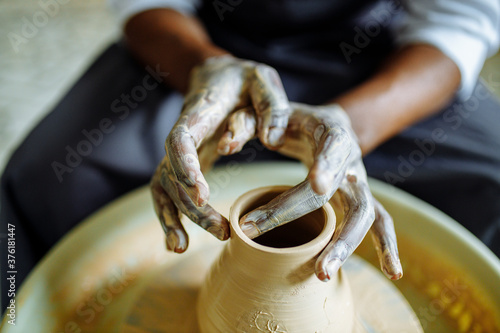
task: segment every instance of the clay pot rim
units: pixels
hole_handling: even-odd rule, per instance
[[[236,215],[240,210],[242,203],[252,199],[260,195],[261,193],[271,191],[280,193],[291,188],[293,186],[283,185],[272,185],[253,189],[239,196],[234,202],[230,210],[231,239],[236,234],[240,240],[250,247],[258,251],[276,254],[292,254],[301,253],[306,249],[318,247],[318,251],[324,248],[330,241],[332,237],[331,236],[325,239],[325,235],[333,235],[336,224],[336,216],[334,210],[328,201],[322,208],[318,209],[322,209],[325,215],[325,223],[323,228],[319,234],[312,240],[298,246],[283,248],[278,248],[262,245],[255,242],[244,234],[239,225],[239,219]]]

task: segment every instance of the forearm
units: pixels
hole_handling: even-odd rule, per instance
[[[438,111],[448,103],[455,93],[460,83],[460,72],[455,63],[438,50],[430,46],[424,45],[411,45],[395,53],[375,75],[357,87],[334,99],[333,102],[340,104],[350,116],[353,128],[359,139],[362,152],[366,154],[388,139],[397,134],[412,124]]]
[[[170,9],[155,9],[140,13],[129,20],[125,27],[125,34],[128,46],[133,53],[144,63],[155,67],[159,65],[161,70],[169,73],[165,83],[184,93],[187,89],[189,74],[192,68],[206,59],[213,56],[227,54],[228,52],[215,46],[211,41],[203,26],[196,18],[187,16]]]

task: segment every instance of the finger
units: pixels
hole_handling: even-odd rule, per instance
[[[199,163],[200,163],[201,173],[206,174],[210,170],[215,163],[221,156],[218,152],[218,148],[219,142],[221,138],[225,132],[227,127],[227,118],[219,127],[214,134],[207,140],[202,143],[197,150]]]
[[[335,275],[340,268],[361,242],[373,223],[375,215],[372,196],[366,183],[356,179],[356,176],[348,175],[344,181],[340,189],[345,201],[349,206],[344,218],[343,222],[336,231],[332,240],[323,251],[316,262],[316,274],[319,279],[323,281],[328,281]]]
[[[256,124],[255,112],[253,107],[246,107],[246,108],[235,111],[228,117],[227,124],[227,128],[218,143],[218,153],[222,155],[230,155],[239,152],[247,142],[255,136]]]
[[[191,220],[220,240],[227,240],[230,234],[229,225],[227,219],[220,214],[208,204],[204,206],[200,207],[194,204],[181,185],[176,182],[173,182],[169,180],[165,170],[164,170],[161,178],[162,182],[162,186],[168,188],[168,193],[171,193],[171,198],[177,208]]]
[[[342,128],[337,126],[326,129],[323,124],[318,123],[315,127],[312,138],[317,146],[314,162],[309,171],[308,178],[311,182],[311,186],[316,193],[321,194],[333,193],[339,186],[344,177],[348,161],[351,151],[351,142],[348,133]]]
[[[314,192],[311,187],[309,181],[305,180],[296,186],[278,196],[266,204],[244,215],[239,221],[241,230],[250,238],[252,239],[274,228],[287,223],[323,206],[330,199],[325,195],[319,195]]]
[[[170,162],[168,169],[168,173],[180,184],[191,199],[197,206],[203,206],[209,201],[209,187],[202,173],[200,164],[195,144],[187,128],[181,124],[173,129],[167,138],[166,145],[166,153]]]
[[[158,180],[154,177],[152,181],[151,188],[155,210],[166,237],[166,246],[168,250],[180,253],[184,252],[188,246],[188,236],[180,221],[179,213],[173,202],[166,193]]]
[[[212,136],[231,110],[229,105],[225,98],[217,98],[214,91],[218,91],[221,87],[216,86],[200,89],[190,94],[186,98],[185,106],[181,116],[167,138],[165,145],[166,152],[172,167],[169,171],[178,181],[192,200],[198,206],[203,206],[208,202],[209,196],[209,190],[208,185],[201,171],[200,163],[198,159],[197,150],[206,138]]]
[[[220,158],[220,154],[218,152],[218,138],[213,137],[204,142],[197,151],[198,155],[198,159],[200,164],[200,169],[203,175],[211,170],[216,161]]]
[[[269,66],[261,65],[256,65],[254,72],[254,76],[250,88],[250,96],[256,111],[258,122],[258,135],[261,142],[269,148],[276,149],[280,147],[285,142],[285,133],[288,122],[288,118],[291,113],[291,109],[285,92],[277,71]]]
[[[381,268],[385,275],[392,280],[398,280],[403,276],[403,272],[399,257],[396,235],[392,218],[382,205],[375,199],[373,199],[375,208],[375,220],[371,228],[372,239],[376,248]]]
[[[182,203],[178,205],[179,209],[191,220],[220,240],[225,240],[229,238],[230,233],[229,224],[226,218],[220,214],[208,204],[202,207],[199,207],[193,204],[189,197],[183,192],[183,188],[179,186],[178,188],[179,194],[179,198]]]

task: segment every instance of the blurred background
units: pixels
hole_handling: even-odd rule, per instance
[[[4,168],[11,153],[33,126],[52,108],[96,57],[114,40],[119,37],[119,29],[114,17],[107,9],[105,0],[60,0],[52,1],[60,6],[49,7],[44,11],[40,3],[52,2],[45,0],[0,0],[0,152],[0,171]],[[39,12],[47,12],[52,15],[43,15]]]
[[[60,99],[98,54],[111,42],[120,36],[119,28],[112,14],[107,9],[105,0],[0,0],[0,155],[0,171],[4,168],[9,156],[27,133],[54,105]],[[498,54],[486,63],[482,72],[482,77],[493,91],[500,97],[500,55]],[[57,3],[54,6],[43,8],[44,3]]]

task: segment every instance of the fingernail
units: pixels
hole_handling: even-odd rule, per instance
[[[240,228],[243,232],[248,238],[252,239],[258,236],[260,233],[259,229],[257,228],[253,222],[247,222],[245,223],[240,225]]]
[[[331,261],[330,261],[325,268],[327,275],[329,278],[329,279],[337,274],[341,266],[341,264],[340,260],[336,259],[335,259]]]
[[[208,202],[208,200],[207,199],[200,196],[198,196],[198,206],[201,207],[205,206]]]
[[[219,141],[218,145],[217,150],[220,155],[228,155],[230,152],[230,145],[232,141],[232,135],[230,135],[226,133]]]
[[[397,280],[403,277],[403,271],[402,266],[400,260],[397,260],[397,263],[395,265],[396,269],[395,270],[396,273],[393,275],[391,279],[393,280]]]
[[[211,226],[206,230],[218,239],[220,240],[224,240],[227,238],[226,235],[225,231],[220,227],[218,226]]]
[[[222,144],[219,144],[218,148],[217,150],[218,154],[223,155],[228,155],[230,151],[230,145],[226,143]]]
[[[323,282],[328,282],[330,279],[330,277],[327,272],[322,271],[318,273],[318,276],[317,274],[319,280]]]
[[[185,192],[193,202],[193,203],[199,207],[202,207],[205,200],[203,200],[203,198],[200,192],[199,185],[198,188],[195,184],[195,186],[183,187],[183,189]]]
[[[178,253],[184,252],[185,249],[181,249],[183,248],[179,246],[179,240],[175,232],[168,232],[166,236],[166,242],[167,248],[170,252],[171,251]]]
[[[328,178],[322,175],[317,174],[316,177],[315,181],[312,184],[314,185],[313,190],[319,195],[323,195],[327,193],[329,189],[328,186],[331,185]]]
[[[208,203],[209,197],[208,186],[206,186],[200,182],[198,182],[197,185],[198,189],[196,195],[196,199],[198,207],[202,207],[206,205]]]
[[[318,194],[322,195],[327,193],[330,189],[334,182],[334,175],[330,171],[326,165],[320,165],[322,161],[317,161],[315,166],[311,170],[308,177],[311,179],[311,184],[314,191]]]
[[[179,184],[180,190],[184,190],[189,197],[190,197],[194,204],[198,206],[198,207],[202,207],[208,203],[209,193],[209,189],[208,185],[203,177],[197,179],[193,182],[189,180],[184,180]]]
[[[283,128],[277,127],[273,127],[275,128],[270,128],[268,134],[268,144],[273,147],[278,147],[282,145],[284,141],[284,137],[285,131]]]
[[[386,268],[388,267],[384,267],[383,271],[384,273],[389,279],[394,280],[398,280],[403,276],[403,272],[401,264],[399,260],[396,262],[391,262],[387,265],[392,269],[390,270]]]

